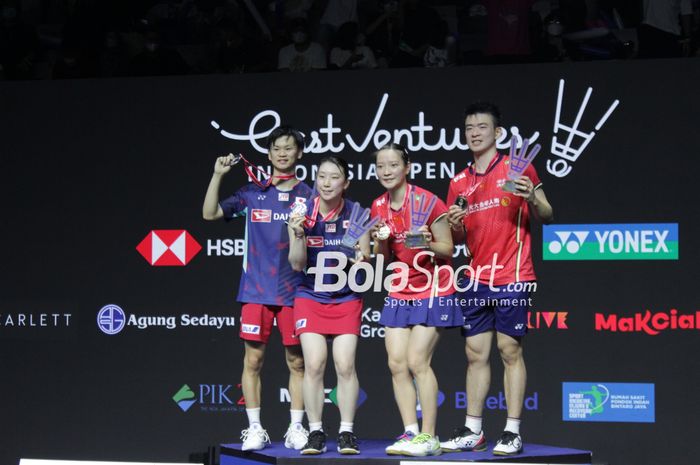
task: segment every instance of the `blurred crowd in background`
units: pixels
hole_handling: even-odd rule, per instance
[[[464,0],[455,2],[435,0],[0,0],[0,79],[19,80],[258,72],[421,67],[435,68],[479,64],[546,62],[698,56],[698,31],[700,24],[700,0]]]

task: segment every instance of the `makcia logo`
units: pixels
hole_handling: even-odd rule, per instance
[[[126,316],[124,311],[118,306],[113,304],[105,305],[98,313],[97,318],[97,325],[102,332],[109,335],[113,335],[118,333],[126,326]]]

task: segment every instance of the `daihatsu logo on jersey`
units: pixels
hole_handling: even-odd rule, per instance
[[[200,244],[185,230],[153,230],[139,243],[136,249],[152,266],[186,266],[192,259],[201,249]]]
[[[271,222],[272,214],[271,210],[267,209],[251,209],[251,222],[262,222],[269,223]]]

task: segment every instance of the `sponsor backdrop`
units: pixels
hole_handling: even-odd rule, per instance
[[[525,441],[594,450],[596,460],[619,464],[684,463],[700,409],[694,387],[700,382],[696,360],[700,308],[697,296],[698,157],[696,108],[700,107],[700,61],[661,61],[354,72],[10,83],[0,85],[3,220],[1,257],[3,276],[0,292],[0,445],[0,463],[16,463],[18,457],[182,461],[219,443],[235,441],[246,422],[240,383],[243,348],[237,337],[239,305],[234,302],[245,248],[244,221],[204,222],[200,209],[216,155],[239,151],[268,170],[263,139],[280,122],[295,125],[310,137],[298,176],[311,183],[321,156],[338,153],[353,163],[350,196],[366,206],[382,192],[371,163],[374,148],[398,138],[413,152],[413,182],[445,197],[449,180],[464,168],[469,157],[463,137],[463,108],[477,98],[501,103],[505,133],[498,145],[505,151],[512,137],[526,137],[544,146],[534,163],[555,210],[556,224],[533,227],[533,245],[538,279],[525,346],[528,380],[522,430]],[[355,426],[360,438],[391,437],[400,432],[378,319],[384,294],[367,292],[357,367],[363,389]],[[440,386],[439,434],[444,438],[463,422],[465,406],[463,341],[458,330],[445,331],[433,362]],[[279,337],[274,335],[264,369],[262,418],[273,439],[279,440],[288,423],[287,377]],[[506,422],[502,369],[494,351],[494,375],[484,417],[487,437],[494,441]],[[334,374],[327,373],[327,430],[336,431]],[[225,180],[222,194],[229,194],[247,181],[240,165]]]

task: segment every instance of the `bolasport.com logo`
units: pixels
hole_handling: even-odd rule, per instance
[[[591,224],[543,225],[543,260],[678,260],[679,254],[678,223],[659,223],[657,224]]]
[[[140,315],[132,313],[127,314],[120,306],[113,304],[107,304],[97,312],[97,326],[104,334],[115,335],[127,328],[141,330],[141,331],[156,328],[171,330],[196,327],[220,330],[235,326],[235,316],[215,316],[207,314],[197,315],[192,315],[188,313],[177,315]]]
[[[171,398],[183,412],[188,412],[194,405],[198,411],[209,413],[228,413],[245,411],[245,400],[241,392],[241,383],[235,385],[227,384],[202,384],[196,385],[194,390],[187,384],[182,385],[179,389]]]
[[[137,245],[136,249],[146,260],[152,266],[185,266],[198,254],[202,247],[186,230],[153,230],[147,234],[145,238]]]
[[[682,313],[677,309],[672,309],[668,311],[661,311],[653,312],[647,308],[645,311],[632,314],[621,314],[611,313],[607,314],[599,313],[595,313],[595,331],[603,331],[627,333],[643,333],[654,336],[667,331],[690,330],[700,330],[700,310],[693,313]]]

